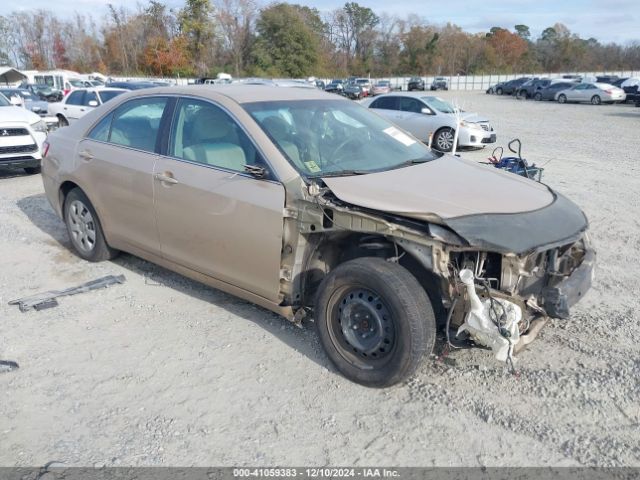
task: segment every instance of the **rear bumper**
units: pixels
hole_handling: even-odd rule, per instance
[[[585,256],[580,266],[573,271],[569,276],[553,287],[545,287],[541,294],[543,301],[545,310],[548,316],[552,317],[565,319],[569,317],[571,307],[579,301],[591,287],[594,276],[594,269],[596,257],[596,251],[591,248],[586,251]]]

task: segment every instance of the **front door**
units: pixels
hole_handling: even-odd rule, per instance
[[[163,257],[171,261],[273,301],[278,299],[285,195],[284,187],[267,174],[265,178],[255,178],[245,172],[245,165],[267,166],[245,133],[229,115],[217,106],[209,102],[195,99],[181,99],[176,106],[167,154],[159,158],[154,169],[154,191],[157,223]]]

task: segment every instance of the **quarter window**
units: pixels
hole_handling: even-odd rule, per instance
[[[169,155],[194,162],[241,172],[245,171],[245,165],[265,166],[249,138],[231,117],[220,108],[208,102],[194,99],[181,99],[178,104],[174,120],[169,148]]]

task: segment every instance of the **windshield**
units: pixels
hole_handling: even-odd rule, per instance
[[[0,94],[0,107],[12,106],[9,100],[1,93]]]
[[[69,83],[74,87],[76,87],[81,88],[85,86],[83,82],[80,80],[73,79],[69,79]]]
[[[125,93],[123,91],[115,90],[104,90],[106,91],[102,91],[98,92],[100,97],[102,101],[102,103],[105,103],[110,100],[123,93]]]
[[[436,97],[422,97],[422,100],[426,102],[428,106],[442,113],[450,114],[455,112],[455,107],[448,102],[445,101],[440,98]]]
[[[356,103],[339,100],[298,100],[250,103],[243,106],[257,122],[294,167],[306,177],[361,174],[387,170],[415,163],[429,161],[439,156],[426,146],[403,132],[389,122]]]

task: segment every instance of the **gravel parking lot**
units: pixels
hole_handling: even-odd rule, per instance
[[[572,466],[640,466],[640,263],[637,256],[640,249],[640,109],[629,105],[564,105],[518,100],[475,92],[445,92],[439,94],[489,118],[497,129],[499,145],[519,136],[525,158],[545,167],[544,180],[577,202],[587,213],[598,254],[596,284],[567,321],[551,321],[532,345],[519,356],[517,377],[484,350],[454,351],[445,356],[434,355],[408,384],[385,390],[369,390],[344,380],[329,364],[310,325],[300,329],[262,309],[126,254],[104,264],[87,264],[71,253],[65,229],[44,198],[40,177],[0,171],[0,358],[18,361],[20,369],[0,374],[0,466],[37,466],[53,460],[81,466],[144,465],[221,465]],[[7,301],[44,290],[71,286],[103,275],[123,273],[126,284],[60,300],[59,308],[22,314]],[[465,157],[482,162],[492,151],[462,152]]]

